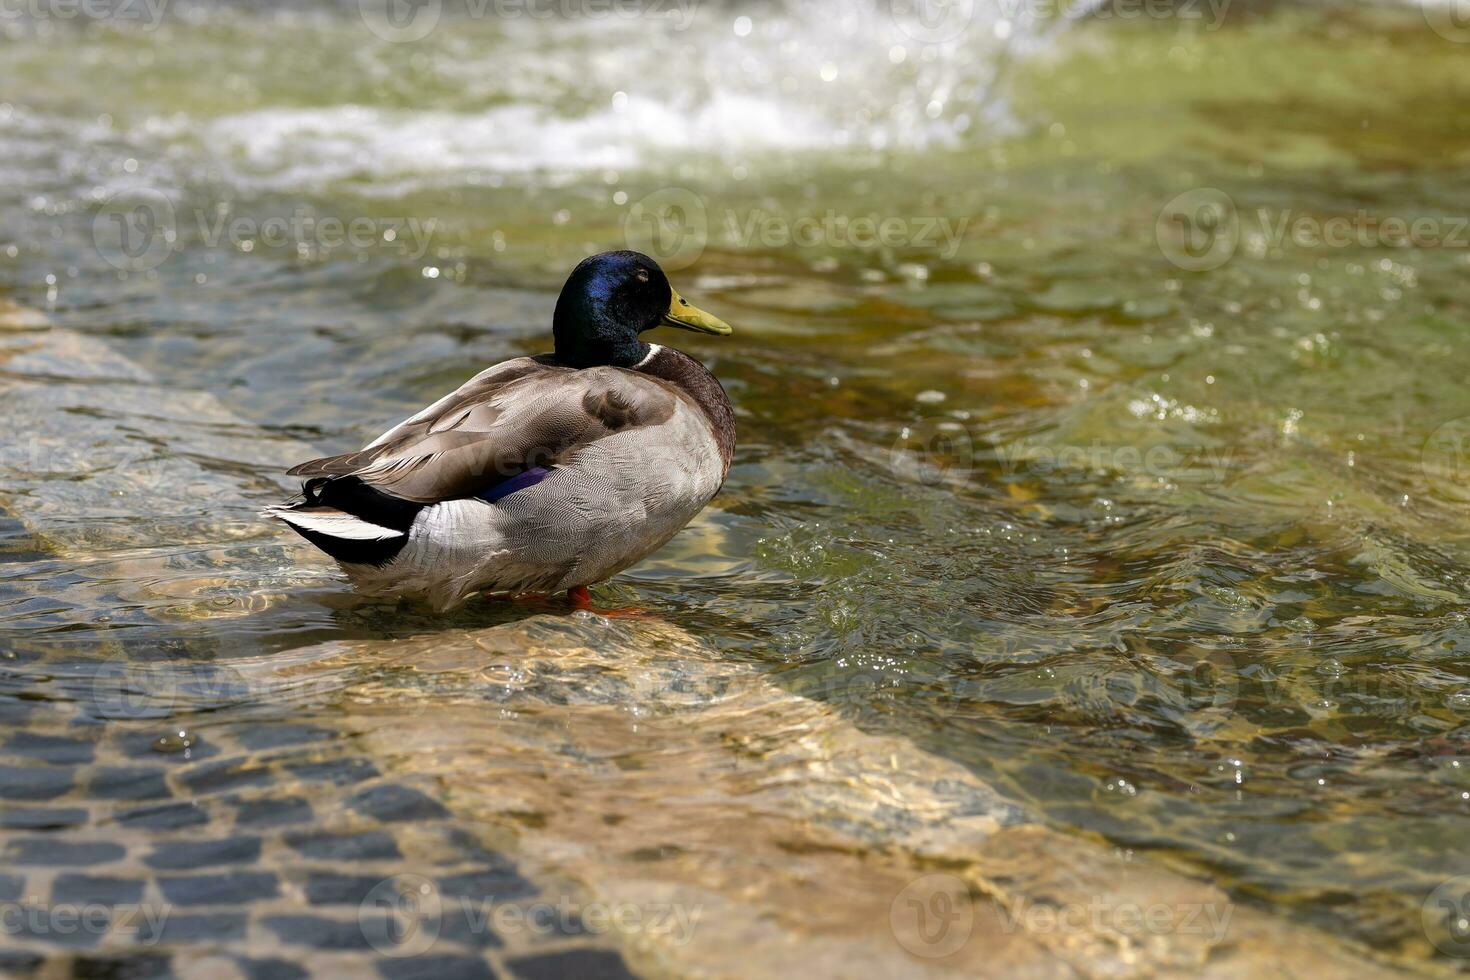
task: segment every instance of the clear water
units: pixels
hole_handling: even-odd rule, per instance
[[[62,486],[43,531],[10,499],[0,633],[11,648],[83,665],[101,648],[229,662],[328,642],[411,638],[516,618],[515,610],[468,608],[447,620],[352,598],[335,573],[252,516],[286,487],[274,460],[300,447],[345,451],[497,359],[543,349],[556,288],[583,254],[633,244],[664,258],[682,292],[737,326],[731,339],[664,338],[707,360],[740,412],[741,445],[726,488],[706,515],[657,557],[596,590],[600,600],[648,607],[792,692],[828,702],[864,731],[897,737],[968,768],[1056,829],[1099,837],[1212,879],[1239,901],[1411,959],[1455,961],[1425,940],[1420,904],[1443,880],[1470,872],[1470,509],[1470,393],[1464,332],[1470,300],[1470,82],[1466,52],[1411,11],[1276,9],[1227,22],[1002,19],[984,11],[966,30],[931,44],[885,11],[702,7],[692,19],[448,19],[414,44],[379,41],[355,13],[177,9],[158,26],[48,20],[13,22],[0,48],[0,276],[11,297],[125,355],[169,389],[207,391],[265,440],[258,459],[221,451],[190,429],[190,462],[238,488],[236,496],[163,492],[157,514],[111,513]],[[56,682],[20,673],[6,696],[50,700]],[[215,725],[261,715],[260,706],[204,700]],[[130,407],[115,409],[143,446],[157,430]],[[1309,233],[1336,217],[1348,238],[1323,244]],[[36,475],[18,439],[6,468]],[[1425,229],[1402,244],[1385,218]],[[315,709],[351,718],[348,701]]]

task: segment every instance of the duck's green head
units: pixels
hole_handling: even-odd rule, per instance
[[[641,362],[650,350],[638,335],[661,324],[707,334],[727,335],[733,331],[728,324],[688,303],[673,288],[655,260],[635,251],[610,251],[584,259],[571,273],[557,301],[553,324],[557,361],[578,368],[602,365],[629,367]]]

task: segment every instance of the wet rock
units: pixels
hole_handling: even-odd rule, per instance
[[[619,954],[607,951],[583,950],[573,950],[511,960],[508,965],[513,975],[521,980],[561,980],[568,977],[575,977],[579,980],[634,980],[635,975],[630,972]]]
[[[73,765],[90,763],[94,757],[94,746],[92,742],[76,738],[29,732],[17,732],[5,741],[3,749],[6,753],[55,764]]]
[[[188,748],[175,752],[160,752],[160,739],[176,733],[177,729],[171,732],[167,729],[149,729],[124,733],[116,737],[115,744],[122,755],[134,760],[167,760],[171,762],[197,762],[217,756],[220,751],[219,747],[195,734],[190,735]]]
[[[365,950],[371,948],[367,933],[389,937],[389,928],[385,919],[374,919],[344,921],[304,915],[281,915],[264,918],[263,924],[274,933],[280,942],[290,945],[296,945],[328,950]],[[387,948],[393,948],[389,939]]]
[[[38,970],[44,959],[42,954],[16,951],[0,951],[0,975],[9,976],[28,976],[33,974]]]
[[[155,953],[141,953],[131,955],[111,957],[81,957],[74,962],[72,976],[77,980],[158,980],[171,976],[170,959],[167,955]]]
[[[313,813],[311,806],[305,799],[297,797],[269,798],[245,801],[240,804],[236,814],[236,821],[239,825],[262,826],[277,826],[308,822],[312,819]]]
[[[267,872],[244,871],[217,874],[195,875],[158,878],[158,884],[166,900],[181,906],[224,905],[241,904],[277,897],[280,891],[277,875]]]
[[[495,863],[505,861],[502,856],[486,847],[472,834],[459,827],[451,826],[437,828],[451,852],[441,856],[436,863],[445,864],[458,864],[470,862]]]
[[[234,962],[246,980],[306,980],[309,976],[306,970],[283,959],[236,957]]]
[[[285,839],[287,844],[308,858],[331,861],[377,860],[397,859],[402,856],[391,835],[382,831],[369,831],[360,833],[337,834],[325,832],[288,834]]]
[[[381,961],[378,965],[378,971],[385,980],[494,980],[495,975],[485,962],[476,958],[440,955],[436,956],[422,956]]]
[[[328,782],[338,785],[347,785],[377,777],[380,773],[376,766],[367,760],[360,758],[345,758],[324,761],[310,762],[288,763],[285,767],[288,772],[303,780]]]
[[[147,866],[158,869],[184,869],[204,867],[215,865],[250,863],[259,859],[262,840],[258,837],[243,836],[213,840],[172,842],[159,846],[144,859]]]
[[[489,903],[477,903],[465,900],[447,902],[442,906],[439,923],[439,940],[474,949],[490,949],[502,947],[503,942],[490,923],[496,909]]]
[[[180,780],[191,792],[199,794],[219,792],[270,783],[272,776],[270,769],[249,758],[234,758],[213,761],[200,766],[194,766],[180,774]]]
[[[116,843],[96,841],[74,841],[51,838],[23,838],[7,842],[4,860],[20,865],[81,866],[101,864],[121,859],[126,852],[124,847]]]
[[[364,876],[343,874],[332,872],[313,872],[308,875],[305,885],[305,892],[308,900],[312,905],[341,904],[356,906],[367,900],[370,892],[385,880],[382,875],[370,875]]]
[[[56,798],[70,791],[75,783],[72,770],[46,767],[27,767],[0,765],[0,800],[47,800]]]
[[[26,830],[52,830],[70,828],[85,824],[88,818],[87,810],[79,808],[13,808],[0,811],[0,828]]]
[[[10,696],[0,697],[0,724],[7,726],[18,726],[24,724],[34,714],[36,707],[33,702],[20,700]]]
[[[261,750],[293,746],[333,739],[337,735],[331,730],[308,724],[267,724],[237,733],[237,740],[248,749]]]
[[[51,901],[58,904],[65,903],[76,905],[136,905],[142,898],[145,882],[138,880],[76,874],[58,875],[52,886]]]
[[[175,829],[206,824],[209,818],[206,810],[197,804],[190,802],[177,803],[142,807],[120,812],[115,816],[120,825],[152,829]]]
[[[27,903],[7,909],[6,935],[7,941],[20,940],[50,944],[75,949],[84,949],[96,946],[108,929],[111,917],[109,910],[100,905],[80,908],[48,906]]]
[[[164,773],[160,770],[120,767],[104,767],[94,772],[88,782],[87,792],[95,798],[133,800],[162,799],[172,796],[166,782]]]
[[[347,799],[347,807],[382,822],[434,820],[447,818],[450,814],[443,806],[418,790],[395,784],[388,784],[370,788]]]
[[[140,923],[138,937],[141,942],[149,944],[159,943],[180,944],[216,943],[244,939],[247,933],[248,918],[245,914],[222,912],[203,914],[170,914],[157,923],[157,932],[152,932],[150,928]]]
[[[508,860],[503,859],[500,863],[477,871],[441,878],[438,882],[440,894],[445,897],[463,899],[480,903],[489,903],[509,901],[535,894],[536,888],[518,873]]]

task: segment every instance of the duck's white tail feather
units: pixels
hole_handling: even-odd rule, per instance
[[[342,540],[365,541],[382,541],[405,536],[403,532],[371,523],[346,512],[331,507],[303,507],[273,506],[265,509],[264,515],[284,522],[292,526]]]

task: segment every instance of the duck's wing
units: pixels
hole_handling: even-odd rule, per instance
[[[442,399],[388,431],[358,452],[309,461],[288,472],[301,477],[353,477],[391,497],[423,504],[490,494],[499,486],[530,471],[551,466],[600,438],[631,428],[656,426],[670,418],[681,406],[681,397],[671,385],[646,375],[609,366],[577,370],[534,358],[520,358],[491,367]]]

